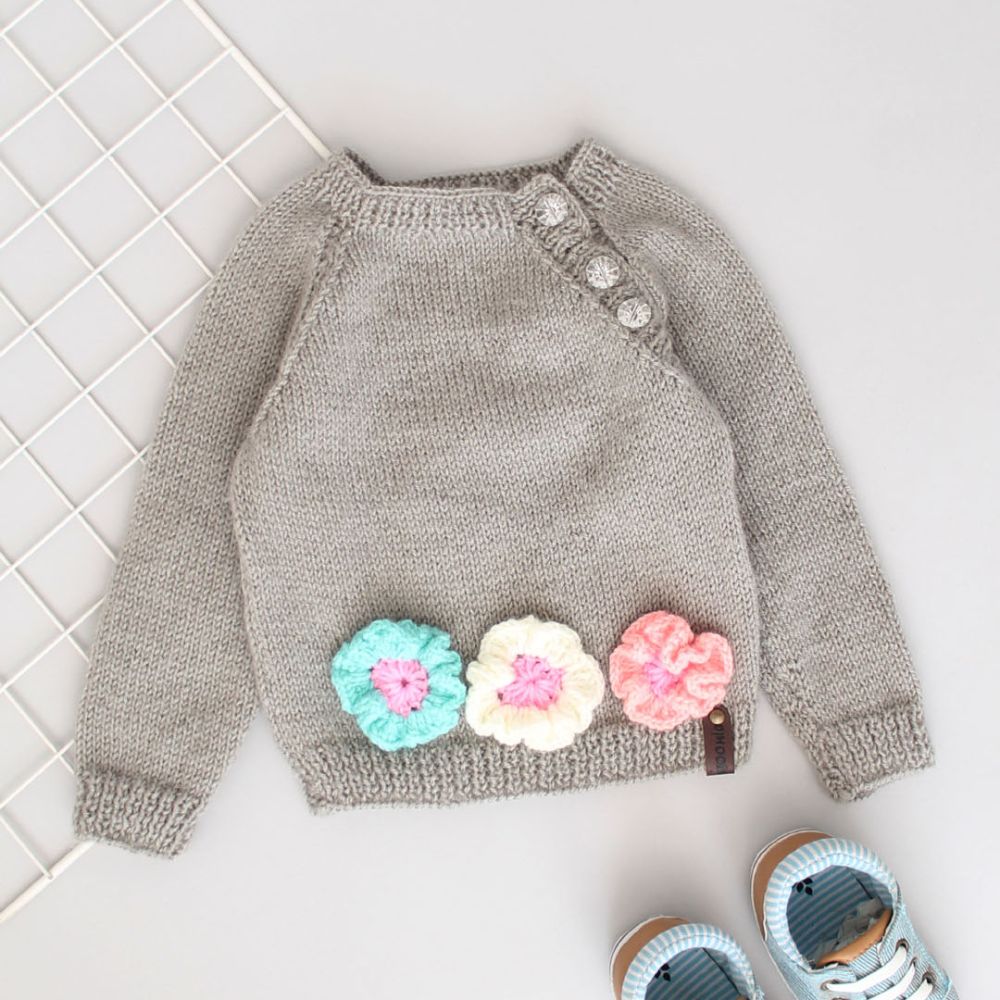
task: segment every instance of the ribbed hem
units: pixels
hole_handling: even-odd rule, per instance
[[[138,776],[126,775],[104,770],[92,771],[84,770],[79,773],[74,823],[75,832],[80,839],[106,841],[139,851],[170,857],[177,855],[187,843],[203,803],[201,798]]]
[[[483,799],[501,799],[525,794],[558,792],[661,776],[674,772],[704,768],[705,746],[700,720],[663,734],[627,724],[590,728],[567,749],[543,754],[521,747],[507,748],[493,740],[460,735],[409,751],[383,752],[368,742],[327,741],[296,757],[311,808],[318,812],[370,805],[448,805]],[[744,762],[748,756],[753,713],[752,707],[733,708],[736,765]]]
[[[920,703],[913,701],[828,725],[819,729],[814,740],[809,741],[807,748],[830,794],[837,799],[847,801],[863,798],[882,785],[907,773],[932,766],[934,758]]]

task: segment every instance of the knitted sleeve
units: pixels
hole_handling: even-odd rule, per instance
[[[779,716],[807,750],[829,792],[837,799],[858,799],[895,776],[933,763],[918,686],[888,589],[852,495],[826,437],[798,367],[754,275],[723,231],[703,212],[655,177],[635,172],[629,203],[643,206],[645,220],[623,220],[636,249],[665,283],[674,353],[721,414],[731,433],[737,462],[737,491],[757,585],[762,629],[762,684]]]
[[[196,819],[247,728],[257,701],[244,633],[239,568],[227,498],[229,471],[238,447],[277,370],[284,349],[307,298],[323,227],[319,193],[321,171],[296,183],[266,207],[245,230],[211,284],[195,328],[182,354],[148,455],[127,534],[105,602],[93,648],[77,726],[78,784],[74,824],[78,837],[111,841],[139,850],[173,856],[186,844]]]

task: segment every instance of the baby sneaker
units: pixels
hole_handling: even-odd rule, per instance
[[[616,1000],[763,1000],[764,995],[755,983],[749,961],[734,939],[718,928],[707,924],[691,923],[679,918],[661,916],[644,921],[620,939],[611,957],[612,987]]]
[[[770,844],[758,855],[752,874],[752,899],[757,921],[773,960],[797,1000],[959,1000],[949,978],[929,954],[910,921],[894,876],[875,854],[859,844],[813,831],[787,834]]]

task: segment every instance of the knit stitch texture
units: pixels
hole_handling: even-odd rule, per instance
[[[733,723],[737,766],[747,759],[758,686],[803,745],[832,795],[849,800],[931,760],[919,693],[886,583],[792,355],[753,274],[719,226],[672,187],[587,140],[556,160],[507,170],[399,184],[387,183],[350,151],[341,152],[268,204],[242,235],[212,285],[167,397],[94,644],[79,720],[78,834],[170,856],[180,851],[260,703],[316,811],[369,804],[440,803],[582,787],[703,766],[705,749],[697,718],[660,733],[629,720],[609,687],[590,724],[565,748],[544,753],[477,735],[465,720],[429,744],[387,753],[368,740],[330,682],[330,657],[357,631],[376,619],[419,621],[447,631],[466,665],[493,624],[529,615],[569,625],[603,669],[628,625],[659,609],[729,640],[735,667],[724,697]]]

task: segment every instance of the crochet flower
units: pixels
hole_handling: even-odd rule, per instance
[[[482,639],[477,658],[467,668],[468,693],[465,718],[476,734],[493,737],[503,744],[513,746],[523,742],[530,750],[549,751],[564,748],[591,723],[594,710],[603,698],[605,687],[603,675],[595,659],[584,652],[579,635],[569,627],[530,616],[505,621],[492,627]]]
[[[728,641],[718,634],[707,632],[695,636],[686,620],[661,610],[642,616],[626,630],[620,643],[610,656],[610,678],[613,693],[622,700],[626,716],[633,721],[658,731],[672,730],[687,720],[702,718],[721,702],[733,672],[733,655]]]
[[[373,743],[387,751],[416,747],[448,732],[457,725],[466,690],[461,678],[461,658],[451,647],[449,634],[428,625],[417,624],[410,620],[396,621],[381,619],[371,623],[359,631],[337,651],[331,662],[331,678],[344,710],[354,715],[360,728]]]

